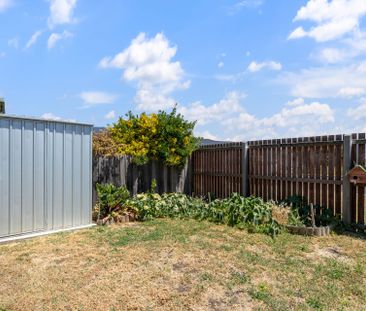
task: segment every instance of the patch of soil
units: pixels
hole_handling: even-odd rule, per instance
[[[172,266],[174,271],[181,271],[187,268],[188,266],[189,268],[189,265],[182,262],[178,262],[178,263],[173,264],[173,266]]]
[[[190,286],[186,284],[180,284],[177,288],[177,292],[180,293],[187,293],[191,291],[191,286]]]
[[[351,259],[343,252],[341,248],[337,247],[328,247],[326,248],[316,248],[313,252],[308,255],[311,257],[317,257],[334,259],[340,261],[340,262],[349,263],[351,262]]]

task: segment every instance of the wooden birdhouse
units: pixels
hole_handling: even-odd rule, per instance
[[[350,183],[357,185],[360,184],[366,184],[366,168],[360,165],[358,165],[351,169],[348,174]]]

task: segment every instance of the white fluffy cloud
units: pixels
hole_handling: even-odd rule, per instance
[[[98,91],[85,91],[87,92],[82,92],[79,97],[83,100],[84,106],[85,107],[90,107],[103,104],[111,104],[117,99],[116,95]]]
[[[56,25],[66,24],[71,23],[74,21],[73,14],[73,12],[76,6],[77,0],[51,0],[50,3],[50,15],[48,19],[48,23],[50,28],[54,27]]]
[[[46,113],[45,113],[42,115],[41,116],[42,119],[51,120],[59,121],[63,119],[62,118],[50,112]]]
[[[104,116],[104,119],[108,120],[112,120],[116,118],[117,116],[115,111],[113,110],[109,112]]]
[[[350,108],[348,110],[348,116],[354,120],[359,120],[366,119],[366,100],[364,97],[356,107]]]
[[[281,63],[273,61],[269,61],[260,63],[254,61],[250,63],[247,69],[248,71],[253,72],[257,72],[263,69],[266,69],[278,71],[282,69],[282,67]]]
[[[45,113],[39,117],[46,120],[61,121],[76,122],[76,120],[74,119],[65,119],[58,116],[50,112],[46,113]]]
[[[340,98],[341,97],[347,98],[358,97],[365,94],[366,92],[365,88],[357,87],[343,87],[345,88],[341,88],[338,94],[339,94]]]
[[[276,138],[295,135],[298,136],[303,136],[319,134],[325,124],[332,124],[335,120],[335,115],[333,109],[327,104],[316,102],[306,104],[302,98],[298,98],[288,103],[277,113],[267,117],[259,118],[244,111],[237,116],[233,118],[223,121],[223,125],[237,133],[242,131],[242,134],[237,134],[232,137],[233,140]]]
[[[53,33],[49,36],[47,44],[48,45],[48,49],[53,49],[58,41],[67,39],[73,37],[73,34],[67,31],[65,31],[61,33]]]
[[[246,96],[238,92],[230,92],[222,99],[218,102],[210,106],[206,106],[199,102],[195,102],[188,106],[182,106],[178,109],[180,113],[190,120],[197,120],[197,125],[204,125],[213,122],[218,121],[222,121],[227,118],[239,113],[243,111],[243,107],[241,106],[240,101]]]
[[[13,0],[0,0],[0,13],[3,12],[7,9],[13,4]]]
[[[153,89],[148,88],[140,88],[137,92],[134,99],[138,109],[144,111],[155,111],[167,109],[174,107],[175,103],[174,99],[173,99],[166,95],[162,92],[158,92]]]
[[[271,116],[260,119],[256,118],[256,117],[245,112],[240,113],[238,117],[225,121],[225,124],[231,126],[248,130],[248,129],[260,127],[267,128],[281,128],[311,124],[315,125],[327,123],[335,121],[334,112],[329,105],[317,102],[313,102],[309,104],[304,103],[293,106],[282,108],[280,112]]]
[[[336,41],[337,46],[327,47],[322,47],[317,51],[311,55],[314,59],[318,60],[323,63],[330,64],[334,64],[348,61],[353,58],[357,57],[366,53],[366,34],[360,31],[355,33],[350,37]]]
[[[304,124],[309,124],[313,123],[314,125],[327,123],[335,121],[334,112],[328,104],[324,104],[317,102],[313,102],[309,104],[302,103],[291,107],[285,107],[278,113],[268,118],[265,118],[259,121],[264,125],[267,126],[285,127]]]
[[[303,98],[296,98],[286,103],[286,106],[294,107],[302,105],[306,102],[305,101]]]
[[[199,132],[195,132],[195,136],[197,137],[201,137],[207,139],[218,141],[222,140],[217,136],[211,133],[210,131],[206,130],[205,131]]]
[[[176,54],[177,50],[177,46],[171,46],[168,40],[162,33],[158,33],[154,38],[148,39],[145,33],[140,33],[136,38],[132,40],[131,45],[127,48],[113,57],[106,57],[101,60],[100,65],[103,68],[116,68],[123,69],[123,78],[128,81],[136,80],[145,83],[160,83],[180,81],[183,75],[183,70],[180,63],[172,61],[172,59]]]
[[[324,67],[305,69],[295,73],[288,72],[281,75],[278,79],[279,83],[287,85],[290,89],[291,95],[296,97],[313,98],[326,98],[343,97],[351,95],[355,96],[361,93],[361,89],[366,89],[366,76],[365,74],[366,64],[364,63],[340,67]]]
[[[246,111],[242,103],[243,95],[237,92],[232,92],[227,94],[224,98],[210,106],[206,106],[199,102],[194,103],[188,106],[179,106],[177,110],[188,119],[193,121],[197,121],[197,126],[196,133],[207,138],[218,139],[243,140],[284,137],[289,136],[312,135],[323,133],[326,127],[335,123],[335,111],[327,104],[314,101],[309,103],[302,98],[296,98],[286,103],[279,112],[260,118]]]
[[[315,57],[317,59],[321,61],[321,62],[330,63],[338,63],[348,58],[348,53],[345,51],[341,49],[337,48],[324,48],[319,51]]]
[[[173,58],[177,52],[177,46],[171,46],[169,40],[161,33],[156,34],[154,38],[148,38],[145,33],[140,33],[131,43],[127,48],[113,57],[106,57],[101,60],[99,64],[100,68],[113,68],[122,69],[123,73],[122,76],[125,81],[130,82],[136,82],[138,90],[135,97],[135,101],[139,109],[144,110],[155,110],[168,108],[175,104],[171,96],[174,91],[187,89],[190,85],[190,81],[184,80],[184,71],[179,61],[174,61]]]
[[[301,7],[294,19],[294,22],[305,21],[309,21],[316,24],[308,30],[306,30],[301,26],[297,28],[289,35],[289,39],[297,39],[305,37],[309,37],[319,42],[323,42],[340,38],[349,33],[359,30],[359,21],[362,16],[366,14],[366,1],[362,0],[309,0],[305,6]]]
[[[42,31],[36,31],[31,37],[27,43],[25,48],[28,49],[37,42],[38,39],[42,33]]]

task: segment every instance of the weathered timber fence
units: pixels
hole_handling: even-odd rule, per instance
[[[178,168],[168,167],[157,161],[153,161],[145,165],[139,166],[132,163],[130,157],[110,157],[94,156],[93,161],[93,205],[97,202],[96,186],[97,182],[101,184],[110,183],[120,186],[125,185],[132,195],[134,195],[138,193],[145,192],[151,189],[153,179],[155,179],[157,183],[157,187],[156,191],[159,193],[168,192],[181,192],[189,195],[191,182],[190,178],[190,167],[188,164],[182,168]]]
[[[192,161],[192,192],[196,195],[206,195],[210,193],[215,197],[226,197],[233,192],[262,197],[266,200],[280,201],[290,196],[297,195],[304,196],[311,203],[317,204],[331,209],[337,214],[341,214],[344,221],[350,223],[365,224],[365,185],[350,185],[347,175],[350,168],[356,164],[365,165],[365,134],[353,134],[352,136],[344,135],[337,135],[255,141],[244,143],[236,143],[207,146],[202,147],[193,154]]]
[[[255,196],[260,196],[267,200],[272,200],[279,201],[294,195],[299,195],[307,198],[309,202],[330,208],[336,213],[340,215],[342,208],[342,197],[341,199],[343,179],[342,175],[342,160],[343,136],[324,136],[322,137],[311,137],[294,139],[270,140],[251,142],[249,152],[250,161],[249,166],[250,173],[249,175],[251,194]]]
[[[192,191],[194,195],[203,196],[207,195],[209,193],[218,198],[223,198],[228,196],[232,193],[237,192],[244,195],[243,184],[243,151],[246,145],[242,143],[228,143],[224,144],[204,146],[195,151],[192,157],[193,173],[193,187]]]

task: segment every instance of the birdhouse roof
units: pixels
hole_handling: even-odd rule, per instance
[[[366,173],[366,168],[364,166],[360,165],[356,165],[355,167],[350,170],[350,173],[353,173],[357,171],[361,171],[365,173]]]

